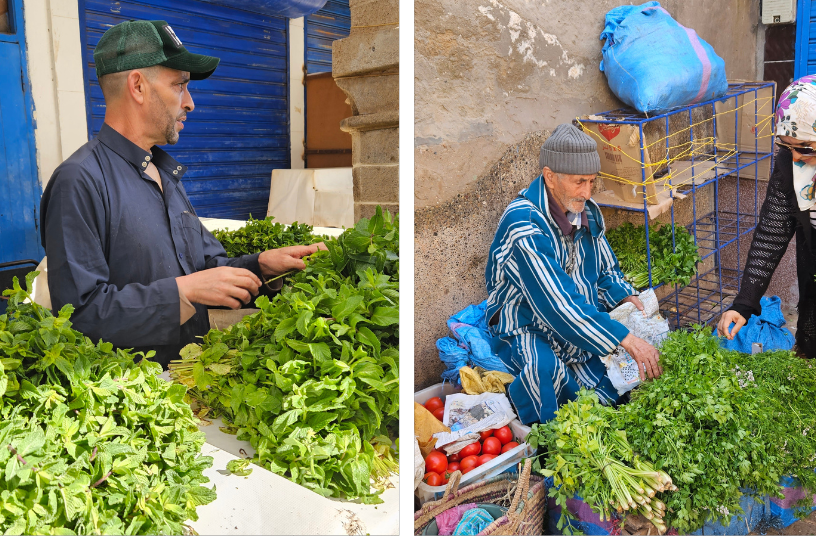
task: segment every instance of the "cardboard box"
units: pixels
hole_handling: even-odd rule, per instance
[[[772,151],[773,141],[773,109],[775,90],[775,85],[756,90],[756,99],[753,91],[729,98],[724,102],[715,102],[717,149],[726,151],[733,150],[752,152],[767,153]]]
[[[581,122],[584,130],[596,140],[601,163],[601,174],[605,188],[614,192],[616,196],[629,203],[643,203],[644,187],[648,205],[660,202],[657,197],[658,189],[662,190],[664,186],[653,183],[655,174],[661,171],[657,165],[652,165],[648,150],[644,150],[641,158],[641,142],[638,126],[625,124]],[[642,185],[644,166],[645,170],[646,185]],[[625,178],[628,182],[621,181],[613,178]]]
[[[771,159],[770,155],[764,154],[757,154],[745,152],[739,153],[739,166],[744,166],[739,171],[739,177],[742,179],[757,179],[757,165],[753,164],[744,165],[748,163],[753,163],[757,158],[762,159],[758,163],[759,181],[769,181],[771,170]],[[718,173],[722,176],[728,175],[736,177],[736,172],[730,173],[728,169],[736,170],[737,166],[737,156],[732,156],[727,158],[722,158],[718,164]]]

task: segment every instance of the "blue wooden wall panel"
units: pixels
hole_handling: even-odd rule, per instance
[[[813,4],[812,0],[798,0],[797,7],[797,22],[795,51],[794,74],[794,80],[803,76],[816,73],[816,10],[813,9]],[[781,92],[785,88],[776,90]]]
[[[42,192],[37,171],[34,135],[33,106],[31,99],[26,62],[22,0],[11,0],[10,12],[14,34],[0,34],[0,263],[25,259],[41,259],[44,255],[39,236],[39,203]]]
[[[104,121],[105,105],[96,77],[93,61],[93,50],[104,32],[117,23],[132,19],[166,19],[190,52],[218,56],[222,60],[214,74],[205,81],[191,81],[189,88],[196,107],[190,114],[177,144],[163,148],[189,168],[183,183],[199,216],[242,219],[265,216],[272,169],[290,167],[288,83],[288,19],[198,0],[85,0],[81,5],[89,117],[89,135],[96,135]]]
[[[322,9],[311,15],[307,16],[305,20],[306,58],[307,73],[332,72],[332,42],[337,39],[341,39],[349,35],[351,24],[349,4],[349,0],[329,0]]]

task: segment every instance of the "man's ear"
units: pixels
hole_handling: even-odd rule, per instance
[[[556,178],[555,174],[549,167],[545,166],[542,170],[542,175],[546,185],[552,190],[554,187],[554,182]]]
[[[128,75],[126,80],[127,90],[132,99],[141,105],[145,102],[147,90],[147,78],[140,70],[132,70]]]

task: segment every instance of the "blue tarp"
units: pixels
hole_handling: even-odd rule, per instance
[[[505,343],[491,334],[485,319],[486,300],[477,305],[472,305],[453,315],[447,322],[452,337],[445,337],[437,340],[436,346],[439,351],[440,360],[445,364],[446,368],[441,377],[443,381],[448,381],[455,384],[459,384],[459,369],[464,366],[474,367],[479,366],[489,371],[509,372],[500,357],[509,357],[509,346]]]
[[[762,343],[763,351],[782,350],[788,350],[792,348],[795,342],[795,338],[789,329],[783,327],[786,323],[781,310],[781,300],[778,296],[762,297],[761,302],[761,316],[752,315],[745,325],[737,334],[733,340],[721,339],[721,344],[724,348],[750,354],[752,350],[752,343]],[[729,328],[733,328],[733,323]]]

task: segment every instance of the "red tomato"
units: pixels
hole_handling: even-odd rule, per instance
[[[432,411],[432,413],[439,421],[443,421],[444,415],[444,411],[445,411],[444,407],[438,407]]]
[[[426,471],[442,474],[447,470],[448,462],[446,456],[441,452],[437,451],[433,451],[425,458],[425,463]]]
[[[443,485],[443,478],[438,473],[434,472],[429,472],[425,474],[425,475],[423,480],[430,486],[438,486]]]
[[[497,457],[495,454],[485,454],[478,457],[478,464],[479,466],[483,465],[493,459]]]
[[[426,409],[432,412],[436,409],[440,407],[444,407],[444,402],[438,397],[434,397],[426,401],[424,405]]]
[[[451,462],[448,464],[447,471],[448,473],[452,473],[455,471],[460,470],[460,463],[458,462]]]
[[[464,457],[460,463],[460,470],[463,474],[467,474],[470,470],[478,466],[478,456],[472,455],[470,456]]]
[[[489,454],[496,455],[500,454],[502,446],[501,442],[498,438],[494,437],[489,437],[484,440],[482,450],[483,454]]]
[[[483,441],[493,435],[495,431],[494,429],[490,429],[482,432],[480,432],[480,440]]]
[[[470,444],[461,449],[459,453],[462,459],[468,456],[480,454],[481,450],[481,444],[477,441]]]
[[[456,454],[451,454],[447,456],[449,463],[452,462],[458,462],[462,459],[459,453],[454,453]]]
[[[513,441],[506,444],[502,447],[501,453],[503,454],[519,446],[519,443]]]
[[[505,426],[495,431],[494,435],[503,445],[513,441],[513,435],[511,429],[507,426]]]

